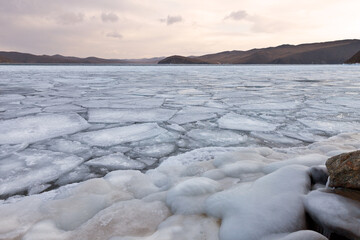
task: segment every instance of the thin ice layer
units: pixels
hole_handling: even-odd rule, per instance
[[[70,171],[83,162],[83,159],[79,157],[63,153],[55,152],[44,150],[38,150],[28,149],[12,155],[0,161],[0,195],[5,195],[14,194],[26,190],[31,191],[32,188],[41,188],[41,185],[55,180],[64,174]]]
[[[160,127],[155,123],[146,123],[142,124],[137,124],[121,127],[112,128],[95,131],[80,133],[74,135],[73,138],[78,141],[83,142],[92,146],[102,146],[104,147],[111,146],[123,143],[138,141],[143,140],[154,137],[167,132],[168,131]]]
[[[9,144],[30,143],[63,135],[70,134],[83,130],[89,127],[89,124],[81,117],[78,114],[72,113],[70,114],[49,114],[21,117],[14,119],[0,121],[0,144]]]
[[[160,122],[169,120],[176,112],[176,110],[163,109],[159,108],[160,109],[89,109],[89,122],[106,123],[116,123],[137,122]]]

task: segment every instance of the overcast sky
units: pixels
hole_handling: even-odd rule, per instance
[[[176,54],[185,55],[199,55],[229,50],[245,50],[279,45],[287,43],[294,44],[334,40],[360,38],[360,0],[209,0],[205,1],[199,0],[0,0],[0,50],[27,52],[37,54],[59,54],[83,57],[92,56],[111,58],[135,58],[165,56]]]

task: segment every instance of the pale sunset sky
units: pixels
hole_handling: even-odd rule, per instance
[[[230,50],[247,50],[253,48],[260,48],[285,44],[295,44],[360,38],[360,0],[210,0],[206,1],[200,0],[0,0],[0,51],[17,51],[38,54],[58,54],[82,57],[94,56],[108,58],[142,58],[166,56],[177,54],[186,56],[193,55],[200,55]]]

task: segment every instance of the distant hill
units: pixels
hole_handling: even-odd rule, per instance
[[[157,63],[160,64],[207,64],[210,63],[196,58],[185,57],[176,55],[165,58]]]
[[[272,47],[259,49],[253,49],[246,51],[229,51],[194,57],[171,56],[158,63],[161,64],[186,64],[186,62],[194,63],[196,61],[204,63],[215,64],[339,64],[343,63],[357,52],[360,48],[360,40],[341,40],[339,41],[317,43],[312,43],[297,45],[281,45],[276,47]],[[167,59],[172,61],[164,61]]]
[[[356,63],[360,63],[360,51],[357,52],[357,53],[345,62],[346,63],[351,64]]]
[[[35,55],[27,53],[14,52],[10,52],[0,51],[0,63],[10,63],[33,64],[156,64],[160,60],[164,58],[135,59],[130,59],[126,60],[118,59],[106,59],[94,57],[81,58],[58,55],[51,55],[53,56],[45,55]]]

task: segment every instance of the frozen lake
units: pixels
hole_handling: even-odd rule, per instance
[[[282,147],[303,146],[345,132],[360,132],[360,94],[360,66],[334,65],[313,65],[291,66],[272,65],[250,66],[73,66],[1,65],[0,70],[0,158],[0,195],[7,196],[19,193],[37,193],[49,188],[101,176],[113,170],[124,169],[144,170],[156,167],[163,159],[193,150],[205,147],[246,147],[253,146]]]
[[[320,218],[330,227],[349,229],[357,234],[358,210],[349,201],[325,192],[327,174],[324,164],[329,157],[342,153],[360,149],[360,80],[359,65],[235,66],[24,66],[0,65],[0,239],[13,240],[21,239],[28,240],[48,239],[67,240],[77,239],[90,240],[181,240],[185,239],[228,240],[251,240],[328,239],[318,233],[306,230],[309,226],[305,212]]]

